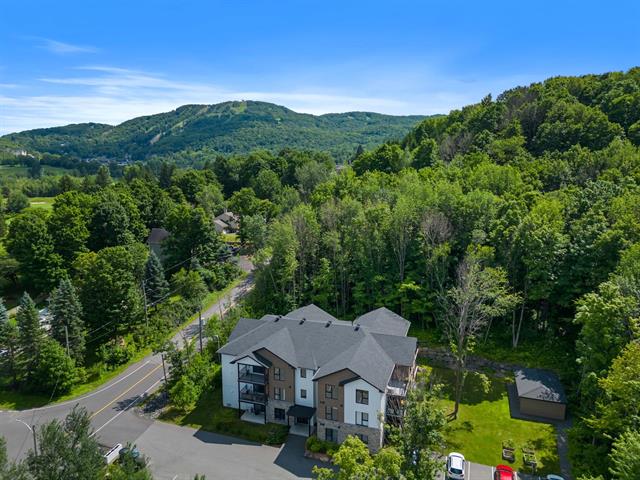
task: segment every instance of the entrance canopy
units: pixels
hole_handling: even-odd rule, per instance
[[[287,416],[292,416],[298,418],[306,418],[311,419],[314,415],[316,410],[315,408],[299,405],[294,405],[289,408],[287,412]]]

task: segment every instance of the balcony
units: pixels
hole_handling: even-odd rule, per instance
[[[240,401],[244,401],[253,403],[266,404],[266,397],[265,393],[256,392],[245,389],[241,390],[239,395]]]
[[[240,370],[238,379],[240,382],[257,384],[262,385],[266,384],[266,379],[264,374],[254,373],[247,369],[242,369],[244,370]]]

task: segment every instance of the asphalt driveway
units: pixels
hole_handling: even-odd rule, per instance
[[[239,439],[186,427],[181,427],[156,421],[136,441],[138,448],[150,458],[152,470],[157,480],[192,480],[195,474],[204,474],[208,480],[221,479],[247,479],[258,480],[312,478],[311,472],[313,467],[317,462],[303,457],[305,438],[291,435],[280,449]]]

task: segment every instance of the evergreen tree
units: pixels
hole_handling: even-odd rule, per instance
[[[11,376],[14,386],[17,382],[16,351],[18,340],[18,332],[16,326],[9,321],[7,310],[1,298],[0,299],[0,349],[6,350],[6,354],[0,357],[3,369],[6,372]]]
[[[32,378],[34,372],[38,364],[40,351],[44,340],[44,335],[39,322],[39,315],[35,303],[26,291],[21,298],[16,318],[19,335],[18,342],[21,352],[22,361],[20,366],[28,381]]]
[[[159,259],[153,250],[151,250],[148,257],[145,268],[145,278],[144,285],[147,302],[152,304],[157,302],[163,298],[167,294],[169,285],[164,275],[164,271]]]
[[[101,165],[98,170],[95,183],[98,188],[104,188],[108,186],[112,183],[112,180],[109,169],[106,165]]]
[[[25,462],[29,473],[36,479],[59,480],[81,480],[102,478],[104,467],[104,462],[99,444],[94,436],[91,428],[90,417],[85,409],[76,406],[62,422],[56,419],[40,427],[37,433],[38,452],[30,451]]]
[[[72,283],[68,278],[64,278],[60,283],[58,287],[53,291],[49,300],[49,308],[51,316],[51,336],[66,348],[68,338],[69,354],[75,361],[78,365],[82,364],[85,348],[85,336],[86,334],[84,322],[82,318],[82,306],[75,288]]]

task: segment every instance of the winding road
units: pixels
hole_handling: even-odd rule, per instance
[[[129,366],[124,372],[92,392],[71,400],[34,409],[18,411],[0,411],[0,435],[4,436],[7,442],[7,451],[10,458],[15,459],[23,458],[28,450],[34,447],[30,426],[38,426],[55,419],[63,419],[76,404],[84,407],[90,412],[94,433],[101,444],[111,446],[120,443],[135,442],[154,422],[136,415],[130,409],[147,394],[152,392],[160,386],[163,380],[162,358],[157,354],[152,354]],[[240,258],[239,265],[249,274],[243,281],[217,302],[205,310],[202,315],[205,321],[215,314],[225,311],[236,303],[252,286],[251,264],[246,258]],[[187,339],[191,339],[198,334],[198,321],[197,319],[173,337],[173,341],[180,345]]]

